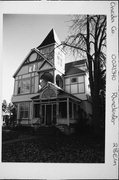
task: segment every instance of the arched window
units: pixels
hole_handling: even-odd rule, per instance
[[[39,84],[39,89],[40,89],[46,85],[48,81],[53,83],[54,82],[53,77],[53,75],[51,73],[47,72],[46,72],[40,77]]]
[[[49,81],[53,83],[53,75],[51,73],[47,72],[45,72],[41,77],[41,79],[45,80],[46,82]]]
[[[42,97],[40,98],[45,98],[48,99],[46,98],[56,97],[56,94],[54,90],[49,88],[43,91],[45,92],[42,93]]]
[[[56,82],[57,86],[60,86],[58,87],[63,88],[63,81],[61,76],[59,75],[57,75],[56,78]]]

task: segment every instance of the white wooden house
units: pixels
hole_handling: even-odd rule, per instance
[[[51,126],[53,125],[58,127],[62,127],[64,126],[69,128],[72,124],[78,123],[76,122],[80,120],[80,108],[84,109],[85,112],[91,114],[91,107],[89,102],[90,90],[88,78],[88,73],[86,65],[86,59],[68,63],[65,63],[65,53],[62,46],[59,46],[61,43],[56,34],[54,30],[52,29],[41,44],[37,48],[31,49],[27,56],[17,70],[14,75],[14,91],[12,99],[12,102],[16,104],[17,108],[17,122],[23,125],[36,126]]]

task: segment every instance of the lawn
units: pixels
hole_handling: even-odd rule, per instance
[[[69,163],[104,163],[104,143],[103,143],[95,138],[89,137],[90,136],[78,135],[72,135],[68,136],[60,134],[56,136],[52,135],[38,135],[37,134],[36,139],[24,140],[7,144],[3,144],[2,147],[2,162],[40,162]]]

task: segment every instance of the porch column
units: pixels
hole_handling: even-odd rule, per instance
[[[59,114],[59,103],[60,102],[56,101],[56,124],[58,124]]]
[[[18,102],[17,111],[17,124],[19,124],[20,114],[20,104]]]
[[[72,117],[74,121],[74,103],[72,101]]]
[[[69,125],[69,98],[67,98],[67,125]]]
[[[44,112],[45,110],[44,119],[44,123],[46,126],[46,103],[45,105],[45,109]]]
[[[39,120],[41,125],[42,123],[42,110],[41,99],[40,102],[40,108],[39,106],[40,110],[40,119]]]
[[[34,108],[34,104],[32,99],[31,108],[31,124],[33,124],[33,120]]]

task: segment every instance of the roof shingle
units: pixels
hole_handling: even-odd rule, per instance
[[[75,62],[70,62],[65,64],[65,75],[70,75],[74,74],[85,73],[85,71],[81,69],[80,69],[77,67],[76,66],[80,65],[78,66],[83,65],[85,65],[86,61],[86,59],[82,59],[84,60],[73,61]]]
[[[57,35],[54,29],[52,29],[48,34],[41,44],[36,48],[39,49],[44,46],[46,46],[50,44],[58,42],[56,43],[60,44],[61,43],[58,37],[57,36]]]

